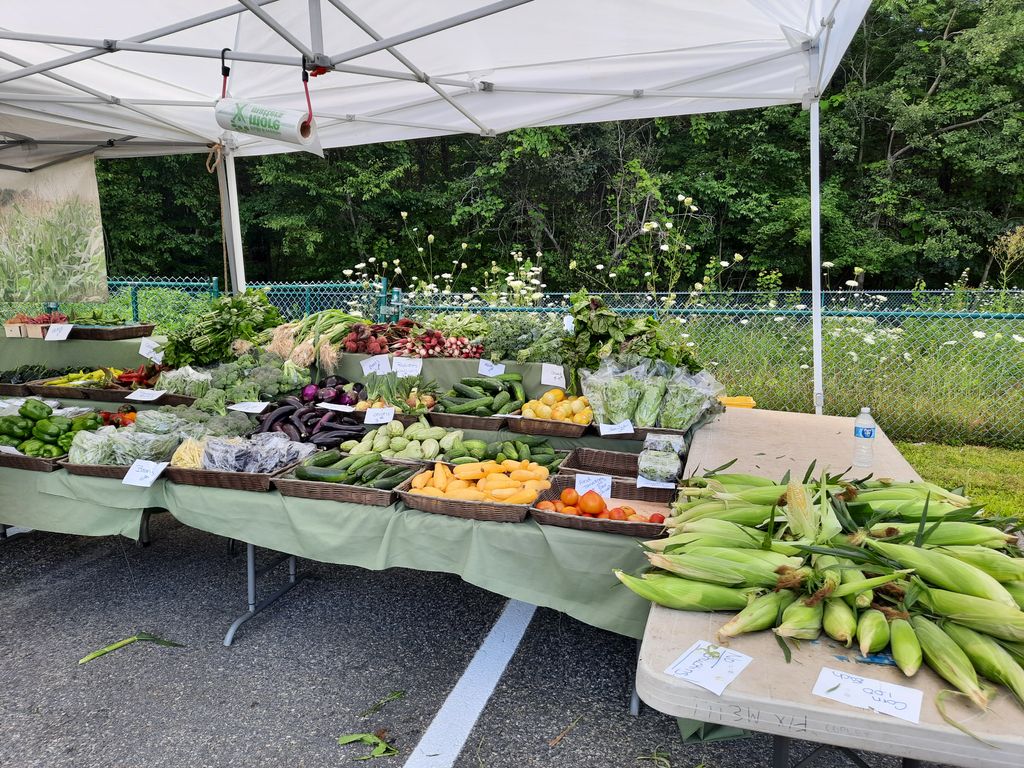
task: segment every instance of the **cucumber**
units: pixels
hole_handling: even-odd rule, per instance
[[[507,391],[503,391],[495,395],[491,407],[494,411],[500,413],[500,409],[511,401],[511,396]]]
[[[513,393],[513,400],[525,403],[527,399],[525,389],[520,381],[517,380],[510,383]]]
[[[494,400],[491,396],[485,396],[448,409],[448,412],[454,414],[469,414],[473,412],[478,408],[488,408]]]
[[[510,414],[521,409],[525,402],[522,400],[512,400],[497,410],[497,414]]]
[[[488,452],[488,446],[483,440],[464,440],[462,444],[468,455],[478,460],[484,459]]]
[[[529,459],[531,455],[531,451],[530,447],[521,441],[517,440],[513,442],[517,451],[517,455],[520,460]]]
[[[547,455],[554,455],[554,449],[549,445],[544,445],[540,446],[531,447],[531,455],[535,457]]]
[[[490,408],[486,407],[478,407],[474,410],[472,415],[485,418],[493,416],[493,412]]]
[[[406,471],[403,471],[379,478],[368,486],[375,489],[391,490],[409,478],[415,470]]]
[[[342,453],[337,449],[330,449],[332,450],[320,451],[313,454],[301,462],[303,466],[327,467],[337,462],[342,459]]]
[[[505,373],[494,376],[493,378],[499,381],[506,382],[522,382],[522,375],[518,373]]]
[[[464,456],[456,458],[449,460],[454,465],[458,465],[463,464],[474,463],[478,461],[478,459],[472,456]]]
[[[302,480],[324,482],[339,483],[343,482],[347,476],[347,473],[330,467],[321,467],[300,465],[295,470],[295,478]]]
[[[485,389],[478,387],[474,387],[466,384],[464,379],[464,383],[455,383],[452,388],[454,392],[467,398],[472,399],[480,398],[486,394]]]
[[[487,444],[485,452],[485,458],[495,458],[501,450],[501,441],[496,441]]]
[[[547,443],[547,439],[543,437],[535,435],[518,434],[517,439],[533,448],[538,447]]]
[[[461,385],[466,387],[482,389],[493,394],[496,394],[504,389],[504,384],[495,378],[487,377],[480,377],[476,378],[465,378],[461,380]],[[455,385],[455,389],[460,385]]]
[[[448,460],[452,460],[458,458],[463,457],[467,455],[467,451],[464,445],[454,445],[452,448],[445,452],[445,455]]]
[[[501,452],[508,458],[514,460],[519,460],[518,452],[513,442],[509,441],[502,442]]]
[[[501,463],[507,459],[507,458],[503,453],[499,452],[495,458],[495,461],[500,464]]]

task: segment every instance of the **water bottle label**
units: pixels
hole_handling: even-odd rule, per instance
[[[875,427],[867,427],[855,426],[854,434],[856,438],[862,438],[873,439],[875,436]]]

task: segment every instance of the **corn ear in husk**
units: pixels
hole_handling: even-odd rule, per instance
[[[641,597],[668,608],[694,611],[739,610],[746,607],[749,597],[755,592],[684,579],[676,576],[649,574],[644,578],[636,578],[616,569],[615,576],[626,586]]]
[[[1011,654],[993,638],[952,622],[947,622],[942,628],[964,652],[976,670],[986,677],[1007,687],[1014,695],[1020,703],[1024,704],[1024,671]]]
[[[796,598],[796,594],[788,590],[782,590],[757,597],[747,606],[720,628],[717,634],[718,643],[744,633],[768,629],[774,626],[779,617],[780,612],[785,610]]]
[[[980,685],[976,672],[969,658],[953,639],[936,624],[922,616],[915,616],[910,620],[920,643],[923,655],[930,668],[962,692],[977,706],[983,710],[987,709],[991,693]]]
[[[864,657],[882,650],[889,644],[890,637],[889,626],[884,614],[874,609],[868,609],[861,613],[858,620],[856,633],[860,651]]]
[[[824,604],[822,627],[826,634],[834,640],[850,647],[857,630],[857,618],[852,608],[842,598],[828,598]]]
[[[792,603],[783,611],[781,624],[773,630],[777,635],[796,639],[813,640],[819,636],[821,630],[823,617],[823,606],[820,601],[810,606],[801,598]]]
[[[922,660],[922,650],[912,625],[907,619],[897,618],[890,623],[890,643],[892,656],[900,670],[908,677],[913,676],[920,667]]]

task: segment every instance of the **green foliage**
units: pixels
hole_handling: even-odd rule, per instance
[[[581,287],[665,291],[703,281],[706,265],[746,257],[720,278],[725,289],[749,289],[759,273],[777,269],[784,286],[809,285],[808,114],[795,105],[756,110],[614,123],[521,129],[493,138],[458,136],[328,150],[325,161],[302,152],[238,160],[246,258],[251,280],[336,280],[344,268],[384,276],[407,288],[413,275],[428,283],[445,279],[406,267],[411,243],[433,233],[439,243],[460,244],[457,293],[483,284],[493,262],[507,272],[511,253],[524,252],[542,269],[547,290],[571,292]],[[1018,0],[881,0],[873,4],[821,103],[823,258],[836,264],[829,276],[841,285],[857,265],[889,288],[949,282],[968,268],[971,283],[1001,281],[990,244],[1024,218],[1024,8]],[[100,162],[100,185],[113,274],[223,274],[216,181],[203,167],[202,155]],[[649,231],[644,223],[672,221],[680,194],[693,197],[699,207],[684,235]],[[441,263],[429,272],[456,272]],[[401,256],[404,275],[392,262]]]

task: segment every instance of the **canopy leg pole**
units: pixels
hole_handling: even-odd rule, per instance
[[[246,287],[246,281],[242,245],[237,186],[234,159],[229,149],[223,148],[221,160],[217,166],[218,181],[220,190],[223,235],[226,245],[231,287],[233,293],[242,293]]]
[[[822,415],[824,403],[823,380],[822,333],[821,242],[820,197],[819,101],[815,97],[810,104],[810,178],[811,256],[813,363],[813,398],[816,415]]]

